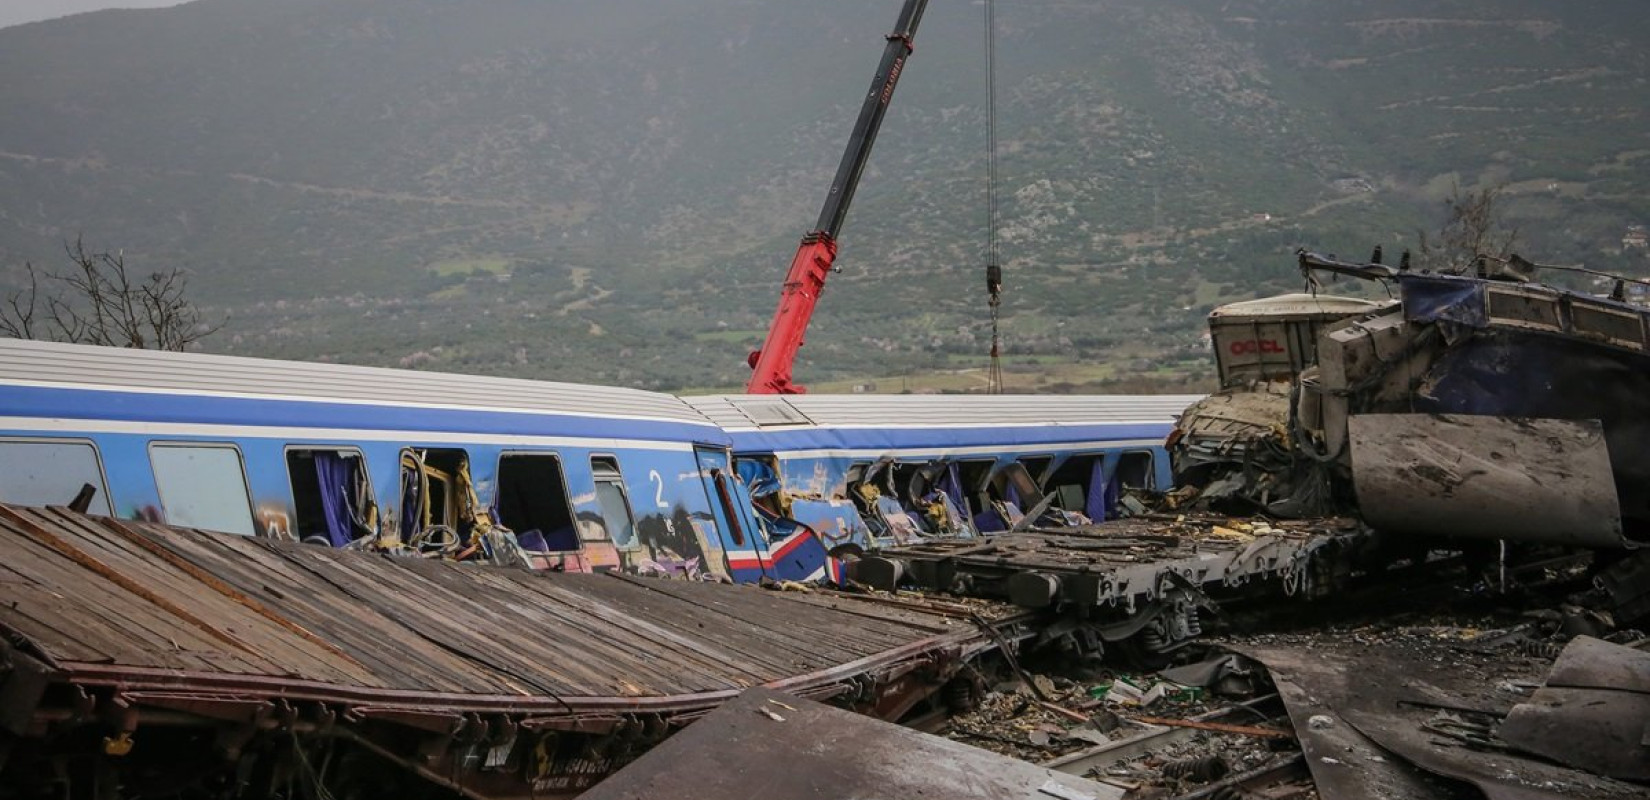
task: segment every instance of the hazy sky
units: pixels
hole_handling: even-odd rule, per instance
[[[105,8],[150,8],[171,6],[181,4],[185,0],[0,0],[0,28]]]

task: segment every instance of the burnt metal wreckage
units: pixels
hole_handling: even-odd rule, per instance
[[[1460,273],[1411,269],[1407,252],[1399,265],[1349,261],[1302,250],[1297,253],[1300,270],[1314,289],[1322,273],[1382,282],[1397,296],[1381,302],[1303,293],[1216,308],[1209,323],[1222,388],[1186,410],[1168,443],[1177,485],[1197,507],[1239,508],[1289,519],[1348,513],[1414,552],[1441,540],[1520,548],[1577,548],[1598,554],[1601,585],[1608,587],[1622,612],[1638,618],[1650,611],[1650,463],[1650,407],[1650,311],[1626,302],[1620,278],[1607,298],[1537,282],[1543,268],[1515,255],[1503,260],[1481,257]]]
[[[1276,515],[1303,516],[1349,506],[1372,525],[1417,533],[1622,548],[1650,542],[1650,467],[1644,398],[1650,395],[1650,313],[1626,302],[1533,282],[1529,262],[1517,258],[1464,275],[1343,261],[1303,250],[1298,253],[1300,268],[1310,281],[1322,272],[1394,284],[1398,295],[1385,303],[1301,293],[1217,308],[1209,320],[1222,388],[1184,414],[1171,443],[1178,484],[1199,484],[1205,497],[1239,496]]]

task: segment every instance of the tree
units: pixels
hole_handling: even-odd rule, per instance
[[[1449,218],[1433,239],[1424,231],[1419,232],[1419,266],[1441,272],[1462,273],[1472,267],[1481,255],[1504,262],[1518,243],[1518,226],[1502,227],[1498,205],[1505,186],[1498,185],[1467,192],[1464,196],[1457,182],[1445,202],[1449,209]]]
[[[27,287],[8,293],[0,310],[0,336],[136,348],[180,351],[221,328],[221,323],[206,323],[201,312],[185,297],[187,278],[181,270],[154,272],[141,281],[133,281],[121,252],[88,252],[80,238],[63,246],[74,267],[61,274],[37,270],[32,263],[26,263]]]

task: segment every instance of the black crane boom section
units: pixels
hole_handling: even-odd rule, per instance
[[[815,229],[833,239],[837,238],[907,58],[912,51],[912,41],[928,0],[906,0],[893,32],[887,35],[888,43],[853,130]]]

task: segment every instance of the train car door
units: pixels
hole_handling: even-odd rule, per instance
[[[737,481],[726,452],[711,447],[694,447],[700,475],[706,491],[713,518],[719,532],[729,575],[737,582],[754,582],[770,572],[771,564],[767,544],[761,526],[756,522],[747,497]]]

